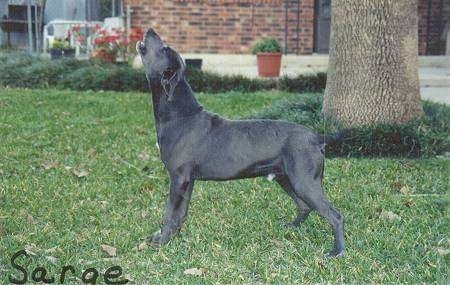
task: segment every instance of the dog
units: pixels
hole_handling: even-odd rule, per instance
[[[304,126],[288,122],[272,120],[227,120],[204,110],[197,100],[184,75],[186,66],[180,55],[173,49],[165,44],[152,28],[146,32],[143,41],[137,41],[136,48],[141,57],[147,79],[151,90],[157,137],[161,158],[168,172],[170,180],[170,189],[162,229],[154,234],[151,243],[156,246],[167,243],[172,236],[178,234],[186,218],[189,204],[195,180],[210,180],[219,181],[266,176],[271,176],[287,193],[297,205],[298,215],[289,225],[298,226],[307,218],[311,211],[315,210],[331,224],[334,235],[334,247],[326,256],[335,257],[342,256],[345,250],[344,243],[344,217],[330,203],[326,197],[322,188],[325,143],[333,138],[320,136]]]

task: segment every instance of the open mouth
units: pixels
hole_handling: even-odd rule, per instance
[[[141,54],[142,55],[144,55],[145,54],[147,50],[145,46],[144,42],[138,41],[136,45],[137,52]]]

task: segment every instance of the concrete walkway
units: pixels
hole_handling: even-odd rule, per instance
[[[420,65],[419,74],[421,89],[421,95],[423,99],[450,104],[450,56],[420,56],[419,61]],[[210,71],[221,74],[237,74],[252,78],[257,77],[256,56],[252,55],[235,55],[213,54],[182,54],[183,58],[188,59],[195,58],[199,58],[203,59],[203,70]],[[282,59],[282,64],[281,75],[285,75],[292,77],[302,74],[314,73],[327,70],[328,60],[328,55],[310,55],[304,56],[288,55],[284,55]]]
[[[442,103],[449,105],[450,105],[450,87],[421,87],[420,91],[422,100],[423,99],[428,100],[435,102]]]
[[[450,105],[450,67],[421,67],[419,70],[419,75],[421,87],[421,98],[436,102],[444,103]],[[450,63],[450,58],[447,58],[448,62]]]

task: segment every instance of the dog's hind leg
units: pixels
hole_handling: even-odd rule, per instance
[[[334,247],[326,256],[343,256],[345,248],[344,241],[344,217],[333,207],[325,196],[321,183],[321,175],[323,160],[319,159],[318,157],[314,158],[312,152],[304,152],[295,157],[291,157],[286,166],[286,171],[294,191],[300,199],[307,203],[309,207],[317,211],[320,215],[328,220],[332,227],[334,235]]]
[[[309,214],[312,210],[303,200],[298,197],[293,188],[287,176],[279,176],[275,178],[275,180],[295,202],[297,206],[298,212],[297,216],[294,221],[287,223],[286,226],[296,227],[300,225],[301,223],[305,221]]]
[[[177,175],[175,176],[171,176],[170,189],[165,215],[161,231],[154,234],[152,240],[152,244],[156,246],[169,242],[170,237],[178,233],[187,216],[188,208],[193,189],[194,180],[188,177],[190,176]]]
[[[308,205],[319,213],[322,217],[326,218],[331,225],[333,230],[334,238],[334,246],[332,250],[326,256],[340,256],[344,254],[345,247],[344,242],[344,217],[333,207],[331,205],[324,195],[320,185],[308,185],[296,183],[294,187],[296,192]]]

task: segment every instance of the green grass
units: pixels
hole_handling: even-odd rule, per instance
[[[327,159],[324,186],[331,201],[346,217],[347,254],[344,259],[328,260],[322,256],[332,245],[331,229],[325,221],[314,214],[298,229],[284,228],[283,224],[295,216],[295,206],[277,185],[264,179],[254,179],[224,182],[196,182],[190,209],[190,215],[181,235],[160,249],[135,250],[146,237],[159,228],[166,200],[168,179],[156,149],[153,119],[148,95],[138,93],[88,92],[6,89],[0,93],[0,283],[6,283],[10,274],[22,275],[10,267],[10,258],[15,252],[26,247],[36,255],[18,260],[29,272],[42,265],[54,275],[65,265],[74,265],[79,279],[82,270],[93,267],[101,272],[113,265],[120,265],[125,273],[138,284],[146,281],[151,284],[218,283],[337,283],[363,282],[392,283],[447,282],[449,257],[442,252],[450,248],[448,210],[448,157],[436,157],[418,160],[392,159],[339,158]],[[247,117],[283,97],[296,95],[274,92],[259,92],[246,94],[234,93],[212,95],[202,94],[198,98],[209,109],[229,117]],[[186,276],[183,270],[194,267],[207,268],[204,276]],[[103,243],[117,248],[117,258],[108,258],[101,249]],[[383,216],[388,210],[401,218],[391,221]]]

